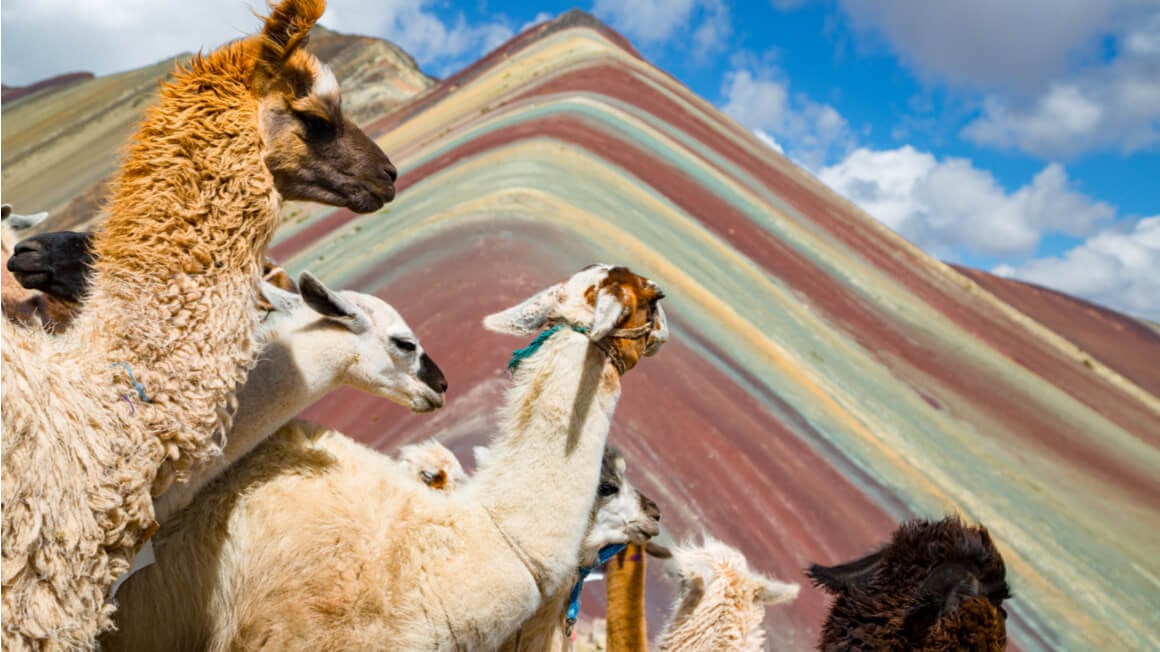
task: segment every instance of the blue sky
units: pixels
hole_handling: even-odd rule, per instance
[[[935,2],[922,0],[590,0],[578,5],[566,2],[382,0],[332,0],[322,23],[340,31],[381,36],[401,44],[430,75],[447,76],[526,27],[574,7],[591,11],[628,37],[648,58],[892,228],[936,256],[1061,289],[1160,322],[1160,0],[982,0]],[[254,20],[246,0],[6,0],[2,6],[3,80],[17,85],[69,70],[86,69],[102,74],[150,63],[178,51],[212,46],[251,30]]]

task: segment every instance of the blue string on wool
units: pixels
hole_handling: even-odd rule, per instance
[[[115,362],[110,365],[111,367],[122,366],[127,372],[135,390],[141,400],[147,403],[152,403],[152,401],[147,395],[143,384],[137,381],[129,365],[124,362]]]
[[[508,371],[514,373],[521,362],[536,353],[549,338],[564,327],[566,325],[558,323],[537,335],[527,346],[514,351],[510,360],[507,366]],[[587,333],[589,329],[583,326],[569,325],[573,330],[580,333]]]
[[[579,577],[571,592],[567,613],[567,634],[570,635],[572,629],[577,621],[580,610],[580,601],[585,578],[597,567],[603,566],[606,562],[626,548],[626,544],[614,544],[601,548],[598,552],[598,560],[595,567],[579,567]]]

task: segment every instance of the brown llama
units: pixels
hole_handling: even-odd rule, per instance
[[[646,554],[642,545],[630,544],[606,564],[604,577],[606,592],[606,644],[610,650],[621,652],[648,652],[647,625],[645,615],[645,596]]]
[[[669,549],[653,541],[643,545],[630,544],[606,564],[604,575],[606,591],[606,649],[621,652],[647,652],[648,648],[645,591],[647,563],[646,557],[651,556],[663,559],[670,558],[672,554]]]
[[[893,534],[890,544],[863,558],[832,567],[812,565],[806,574],[822,589],[836,596],[823,628],[819,649],[828,652],[840,650],[911,650],[919,652],[946,652],[955,651],[998,652],[1006,648],[1006,612],[1001,603],[1010,597],[1003,560],[985,527],[968,525],[951,516],[938,522],[915,520],[902,524]]]
[[[3,337],[3,649],[93,649],[98,633],[112,624],[108,591],[155,529],[151,493],[186,475],[191,466],[218,454],[231,424],[236,390],[252,363],[257,319],[256,294],[263,256],[277,224],[281,199],[313,200],[369,213],[394,197],[395,169],[380,148],[343,115],[335,76],[301,47],[326,6],[322,0],[283,0],[266,18],[262,33],[226,45],[179,68],[160,89],[158,103],[147,112],[115,180],[105,222],[94,232],[91,286],[84,307],[68,332],[56,335],[2,321]]]

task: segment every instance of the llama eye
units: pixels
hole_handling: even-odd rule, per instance
[[[606,497],[617,494],[619,491],[619,487],[610,483],[605,482],[599,484],[598,491],[598,495],[601,497]]]
[[[415,343],[405,339],[393,337],[391,339],[391,343],[399,349],[405,352],[411,352],[415,351],[417,347]]]
[[[313,114],[305,113],[297,114],[298,118],[302,123],[306,130],[308,137],[312,139],[317,138],[323,138],[334,134],[335,128],[333,124],[328,120]]]

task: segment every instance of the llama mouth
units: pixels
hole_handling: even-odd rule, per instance
[[[430,412],[442,407],[445,402],[445,396],[442,394],[432,394],[434,395],[416,397],[412,400],[410,408],[415,413],[425,413]]]
[[[629,532],[630,542],[634,544],[641,545],[645,544],[651,539],[659,534],[659,525],[655,526],[649,527],[638,526]]]
[[[396,194],[395,184],[389,182],[382,186],[378,186],[364,182],[359,184],[358,189],[352,193],[351,210],[362,213],[368,213],[377,210],[394,199]]]
[[[52,272],[39,270],[21,270],[13,269],[10,264],[8,269],[20,284],[26,288],[35,288],[37,289],[47,287],[51,284],[53,277]]]

